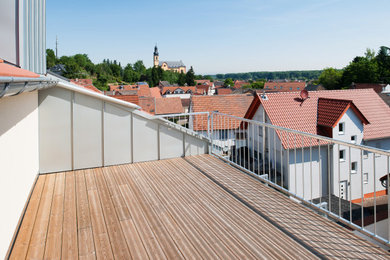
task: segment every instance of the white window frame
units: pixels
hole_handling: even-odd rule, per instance
[[[344,135],[345,131],[345,123],[344,122],[340,122],[338,125],[338,134],[340,135]],[[340,126],[342,126],[342,131],[340,131]]]
[[[357,173],[357,166],[358,166],[356,161],[352,162],[351,163],[351,173],[353,174]],[[355,169],[352,168],[354,168],[353,165],[355,165]]]
[[[346,161],[345,156],[346,158],[345,154],[346,155],[345,149],[343,149],[339,151],[339,161],[341,162],[345,162]],[[341,158],[340,154],[341,156],[341,152],[343,154],[343,158]]]
[[[356,144],[357,142],[357,135],[352,135],[351,138],[351,143]],[[355,140],[353,140],[354,137]]]

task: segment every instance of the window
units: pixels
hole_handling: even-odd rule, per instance
[[[292,90],[292,87],[290,87],[289,90]]]
[[[344,162],[345,160],[345,150],[340,150],[339,153],[339,158],[340,162]]]
[[[363,176],[363,182],[364,184],[368,184],[368,173],[364,173]]]
[[[280,86],[280,89],[282,89],[282,86]]]
[[[274,86],[274,90],[275,89],[278,87]]]
[[[300,87],[297,87],[297,90],[300,90]]]
[[[351,173],[356,173],[357,171],[357,162],[352,162],[351,165]]]
[[[344,123],[339,123],[338,127],[339,129],[339,134],[344,134],[345,128]]]
[[[354,135],[352,136],[351,137],[351,143],[356,144],[357,138],[357,137],[358,136]]]

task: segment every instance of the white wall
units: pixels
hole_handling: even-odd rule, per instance
[[[39,169],[38,158],[38,96],[36,91],[29,93],[24,93],[17,96],[0,99],[0,137],[0,164],[1,168],[0,195],[1,218],[0,225],[0,257],[5,256],[7,251],[28,196]]]
[[[155,119],[146,113],[106,102],[95,98],[60,88],[52,88],[39,91],[40,151],[40,173],[44,173],[104,166],[161,159],[179,157],[184,155],[207,154],[207,141],[194,137],[186,132],[183,140],[183,131],[167,126],[165,122],[159,119]]]

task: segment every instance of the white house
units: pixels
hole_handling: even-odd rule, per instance
[[[357,149],[317,141],[317,140],[270,129],[264,129],[250,125],[247,129],[249,149],[262,158],[270,159],[272,169],[276,168],[279,173],[283,172],[284,186],[296,194],[309,200],[324,196],[329,193],[354,202],[359,202],[362,197],[362,188],[364,198],[375,196],[385,195],[385,191],[380,183],[379,178],[386,174],[387,169],[385,156],[375,155]],[[351,90],[317,91],[309,92],[309,96],[305,101],[300,98],[299,92],[283,93],[271,93],[264,95],[259,95],[253,101],[245,117],[251,119],[303,132],[325,136],[355,144],[366,145],[390,151],[390,109],[372,89],[356,89]]]

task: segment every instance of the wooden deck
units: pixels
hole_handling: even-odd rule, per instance
[[[286,259],[339,258],[384,259],[390,257],[387,252],[354,235],[349,231],[307,209],[223,162],[209,155],[198,156],[117,166],[43,175],[38,178],[9,258],[14,259],[168,259],[175,258],[198,259]]]

